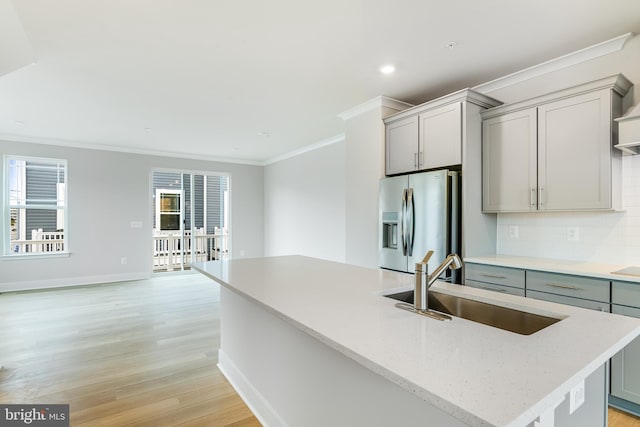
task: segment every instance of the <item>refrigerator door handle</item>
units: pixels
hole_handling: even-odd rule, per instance
[[[403,256],[407,256],[407,226],[406,222],[407,218],[407,190],[404,188],[402,198],[402,205],[400,215],[401,213],[401,236]]]
[[[407,232],[407,248],[408,256],[412,256],[413,249],[413,245],[415,226],[415,212],[413,198],[413,188],[409,188],[407,191],[407,201],[406,205],[407,215],[409,218],[409,226]]]

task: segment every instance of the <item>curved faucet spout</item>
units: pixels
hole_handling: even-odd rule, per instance
[[[428,311],[428,291],[431,286],[442,274],[447,268],[454,270],[462,267],[462,262],[460,258],[457,254],[450,254],[434,271],[430,276],[426,269],[426,263],[433,253],[429,251],[421,263],[416,263],[414,297],[414,308],[419,311]]]

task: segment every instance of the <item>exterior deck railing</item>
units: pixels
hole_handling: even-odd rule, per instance
[[[203,229],[196,229],[194,235],[187,231],[182,239],[180,232],[155,232],[153,238],[153,271],[172,271],[181,268],[193,259],[193,261],[205,261],[227,259],[229,255],[229,236],[227,230],[223,228],[215,228],[213,234],[205,234]],[[11,240],[12,253],[55,253],[64,251],[64,232],[44,232],[40,230],[32,230],[32,240]],[[184,245],[184,249],[180,246]]]
[[[162,235],[154,235],[153,240],[153,271],[165,270],[170,271],[181,268],[185,264],[191,261],[193,256],[193,261],[206,261],[224,259],[228,259],[228,232],[220,230],[211,234],[200,234],[197,232],[193,236],[186,232],[183,240],[179,233],[169,233]],[[181,248],[184,240],[184,250]]]

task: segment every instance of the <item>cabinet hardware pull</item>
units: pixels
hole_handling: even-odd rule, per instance
[[[486,290],[495,291],[504,293],[508,292],[504,289],[496,288],[492,288],[480,286],[477,286],[478,288]]]
[[[540,207],[543,207],[544,205],[543,200],[543,196],[544,188],[542,187],[539,188],[539,192],[538,203]]]
[[[417,168],[418,168],[418,153],[416,153],[418,152],[414,153],[414,167]]]
[[[419,166],[424,166],[424,152],[419,152],[420,157],[419,160]]]
[[[507,279],[507,277],[498,275],[494,275],[483,273],[481,273],[481,276],[488,277],[488,278],[503,279]]]
[[[576,286],[560,284],[556,283],[546,283],[547,286],[558,288],[573,290],[584,290],[581,288]]]
[[[536,203],[535,199],[536,189],[537,188],[533,187],[531,189],[530,199],[531,207],[534,208],[536,207]]]

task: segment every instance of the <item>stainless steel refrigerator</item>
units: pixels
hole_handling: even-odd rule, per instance
[[[414,272],[416,263],[421,261],[427,251],[433,249],[434,253],[429,262],[429,272],[433,271],[446,257],[450,253],[459,253],[460,247],[460,187],[459,172],[444,169],[435,171],[385,178],[381,179],[379,190],[379,241],[378,258],[380,267],[405,272]],[[459,275],[454,274],[451,280],[460,284]]]

